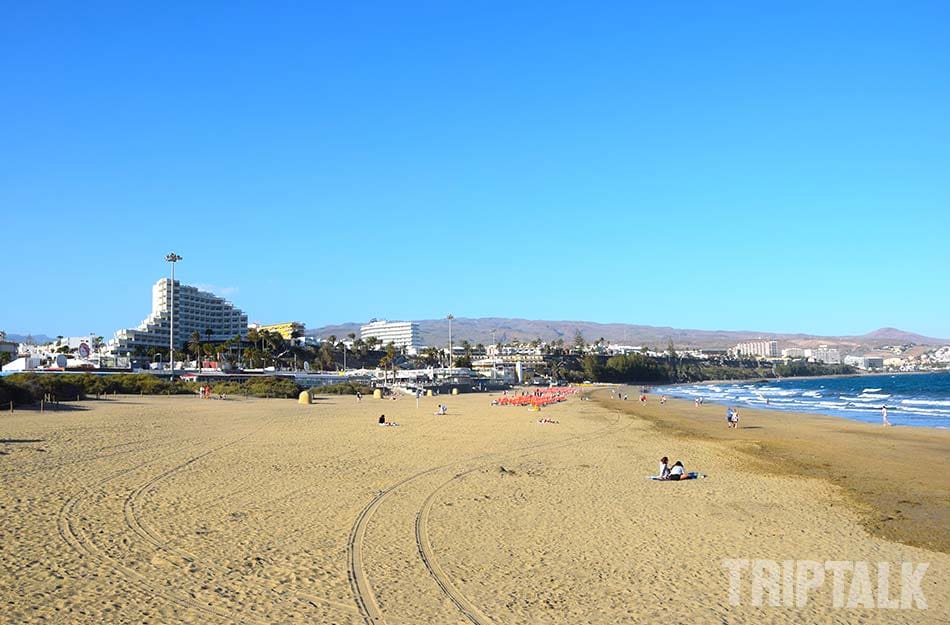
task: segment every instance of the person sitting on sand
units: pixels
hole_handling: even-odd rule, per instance
[[[384,414],[381,414],[379,418],[378,423],[381,425],[385,425],[386,423],[386,418]]]
[[[440,404],[437,411],[433,414],[438,415],[446,415],[447,413],[447,408],[444,404]]]
[[[558,421],[547,418],[543,418],[536,421],[540,424],[557,424],[560,422]]]
[[[659,474],[658,472],[659,479],[666,480],[664,479],[669,479],[670,469],[668,463],[668,458],[664,456],[660,461]]]
[[[695,472],[686,473],[683,465],[681,461],[677,461],[670,470],[670,473],[667,479],[676,481],[683,480],[694,479],[699,477],[699,474]]]

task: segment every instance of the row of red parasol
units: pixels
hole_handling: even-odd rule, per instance
[[[497,405],[530,406],[544,406],[565,401],[571,396],[577,393],[577,389],[570,387],[548,387],[550,388],[539,389],[529,394],[518,395],[514,396],[505,396],[497,400]]]

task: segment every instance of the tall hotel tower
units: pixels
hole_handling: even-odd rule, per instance
[[[221,342],[238,335],[245,339],[248,329],[248,319],[246,314],[221,297],[175,281],[174,286],[169,278],[162,278],[152,288],[152,313],[136,328],[119,330],[108,343],[107,350],[113,354],[129,354],[141,348],[154,347],[167,350],[169,343],[170,309],[169,305],[174,287],[174,340],[176,348],[180,348],[188,342],[193,332],[199,332],[203,341]]]

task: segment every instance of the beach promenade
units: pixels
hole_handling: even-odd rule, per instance
[[[368,623],[397,625],[427,623],[938,623],[950,620],[947,502],[938,496],[947,486],[947,436],[933,430],[911,435],[894,428],[881,437],[867,425],[834,421],[795,429],[784,422],[798,415],[744,412],[741,429],[726,431],[721,406],[708,406],[695,415],[687,402],[617,402],[600,390],[589,402],[576,397],[534,413],[523,407],[491,406],[488,394],[392,400],[329,396],[307,406],[287,400],[200,400],[189,397],[131,397],[78,403],[61,412],[21,411],[0,416],[0,595],[5,623]],[[928,564],[919,586],[927,608],[836,607],[831,580],[809,592],[805,605],[755,605],[747,579],[733,598],[725,560],[886,562]],[[910,524],[869,521],[906,478],[887,469],[902,453],[913,453],[940,475],[913,483],[899,508]],[[803,457],[811,443],[818,467],[832,450],[848,455],[850,464],[826,466],[826,474],[860,481],[859,466],[879,466],[865,473],[882,499],[864,500],[842,480],[819,475]],[[650,481],[661,455],[710,477],[678,483]],[[377,426],[380,413],[399,427]],[[448,415],[433,415],[439,403],[447,404]],[[889,595],[901,597],[897,577]]]

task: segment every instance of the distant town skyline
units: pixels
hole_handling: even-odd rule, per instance
[[[7,87],[0,101],[0,227],[7,240],[0,331],[106,336],[141,323],[149,313],[151,286],[169,273],[164,254],[177,252],[176,279],[223,296],[261,323],[301,320],[310,327],[380,318],[507,317],[836,336],[859,335],[885,327],[950,339],[950,176],[950,83],[949,4],[924,2],[909,8],[863,3],[768,5],[738,2],[706,6],[587,3],[442,5],[230,6],[225,14],[182,4],[146,12],[140,7],[10,6],[0,27],[0,62]]]

